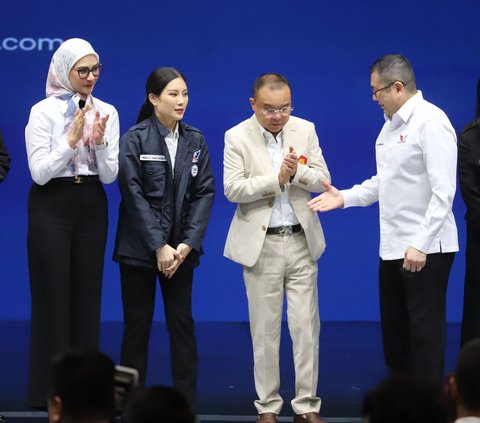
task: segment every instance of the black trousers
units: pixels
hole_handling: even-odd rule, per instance
[[[30,352],[29,389],[28,403],[33,408],[45,408],[49,373],[49,360],[56,354],[72,347],[98,348],[102,280],[108,221],[106,196],[101,183],[97,181],[77,185],[71,182],[53,180],[42,186],[34,184],[30,190],[28,204],[28,255],[31,295],[31,329]]]
[[[169,333],[173,385],[187,398],[193,409],[195,400],[197,367],[197,353],[191,302],[193,275],[193,269],[175,273],[171,279],[167,279],[155,269],[120,264],[122,295],[124,318],[124,329],[121,352],[121,364],[132,367],[139,371],[140,383],[145,384],[147,365],[148,348],[154,309],[157,275],[159,280],[163,298],[166,322]]]
[[[463,313],[461,333],[461,344],[462,346],[471,339],[480,338],[480,234],[467,223],[466,263],[464,290],[464,298]]]
[[[419,272],[409,272],[402,269],[403,260],[380,260],[379,281],[381,322],[384,353],[386,365],[393,372],[409,372],[441,383],[443,375],[446,325],[446,294],[449,274],[454,258],[454,253],[428,254],[425,267]]]

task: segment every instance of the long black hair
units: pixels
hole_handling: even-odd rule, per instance
[[[150,117],[154,110],[153,106],[148,97],[150,93],[159,96],[168,84],[170,82],[175,79],[180,78],[187,82],[183,74],[174,68],[170,67],[161,67],[154,70],[149,76],[146,83],[146,97],[137,117],[137,123],[138,123]]]

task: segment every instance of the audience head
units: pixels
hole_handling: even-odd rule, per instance
[[[456,405],[457,413],[459,417],[476,416],[480,417],[480,339],[474,339],[464,345],[460,353],[455,372],[448,380],[449,390]]]
[[[114,382],[115,365],[109,357],[97,351],[83,351],[79,350],[66,352],[52,359],[48,403],[49,423],[107,423],[115,414]]]
[[[123,417],[124,423],[195,423],[195,415],[191,410],[185,397],[173,388],[161,386],[157,386],[139,390],[133,393],[126,407]]]
[[[412,376],[394,375],[386,379],[373,390],[367,394],[364,400],[362,414],[364,423],[424,423],[428,422],[443,423],[448,423],[448,411],[444,395],[440,386],[425,381]]]

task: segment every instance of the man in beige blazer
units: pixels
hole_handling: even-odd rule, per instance
[[[228,200],[238,204],[228,234],[223,255],[242,265],[248,300],[250,324],[254,353],[254,375],[258,400],[254,401],[259,415],[257,421],[263,423],[276,422],[284,401],[280,398],[279,353],[283,300],[286,294],[288,313],[288,324],[293,343],[294,361],[296,376],[295,397],[291,403],[295,413],[294,422],[322,422],[319,416],[321,401],[317,394],[319,335],[320,327],[317,288],[317,261],[326,247],[323,232],[317,215],[309,210],[307,203],[311,198],[311,192],[324,192],[322,181],[330,181],[330,176],[320,148],[313,123],[291,116],[292,107],[290,87],[287,78],[278,74],[263,74],[255,80],[250,101],[254,115],[226,132],[224,156],[224,191]]]

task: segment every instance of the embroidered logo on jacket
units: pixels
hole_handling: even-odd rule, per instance
[[[192,160],[192,163],[198,163],[199,161],[200,156],[201,152],[201,150],[198,150],[194,152]]]

